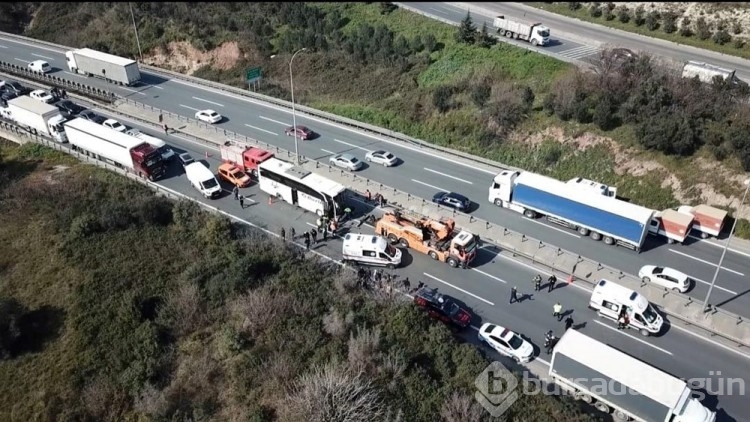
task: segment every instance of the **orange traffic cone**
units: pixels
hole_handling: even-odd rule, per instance
[[[209,155],[207,151],[205,153],[205,158],[208,159],[209,157]]]
[[[270,195],[268,198],[268,204],[269,206],[272,205],[273,201],[273,199]]]
[[[572,273],[568,278],[567,281],[568,284],[572,284],[574,280],[574,277]]]

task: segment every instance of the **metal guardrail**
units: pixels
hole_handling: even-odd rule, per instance
[[[15,75],[36,81],[36,82],[49,84],[53,86],[60,87],[78,94],[92,97],[104,101],[111,102],[115,100],[117,96],[113,93],[99,88],[92,87],[88,85],[68,80],[52,75],[32,71],[25,66],[21,66],[11,63],[0,61],[0,71],[4,71],[10,74]]]

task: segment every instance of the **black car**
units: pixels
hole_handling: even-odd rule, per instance
[[[468,212],[471,205],[471,201],[464,196],[454,192],[438,192],[433,196],[432,201],[435,203],[448,207],[453,208],[459,211]]]
[[[6,102],[13,99],[18,97],[19,96],[17,93],[10,91],[3,91],[1,95],[0,93],[0,96],[4,102]]]
[[[19,82],[9,81],[4,84],[3,89],[4,92],[13,93],[17,96],[21,96],[31,91],[27,88],[22,86]]]
[[[437,292],[437,288],[430,288],[425,286],[421,288],[415,293],[414,302],[417,306],[426,311],[430,317],[441,320],[442,322],[456,326],[460,328],[466,328],[471,322],[472,316],[470,312],[462,308],[454,301],[449,297]]]
[[[90,110],[85,110],[81,112],[80,112],[78,117],[80,117],[98,124],[102,124],[106,119],[103,117],[98,115],[92,111]]]
[[[184,167],[191,163],[196,162],[195,161],[192,156],[188,153],[182,153],[178,155],[178,160],[181,164]]]
[[[74,116],[78,115],[86,109],[83,107],[76,104],[69,100],[64,100],[54,104],[61,112],[66,114],[69,116]]]

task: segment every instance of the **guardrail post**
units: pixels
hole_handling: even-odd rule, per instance
[[[528,239],[526,239],[526,235],[524,234],[522,234],[522,242],[524,242]]]
[[[737,322],[736,325],[740,325],[743,321],[742,316],[738,316],[737,318]]]
[[[625,277],[625,275],[622,270],[619,271],[619,275],[618,279],[621,279]]]
[[[597,263],[597,271],[601,271],[599,270],[603,269],[603,267],[601,263]]]
[[[563,252],[561,248],[559,247],[558,246],[557,253],[556,255],[559,256],[563,254]]]
[[[473,221],[473,217],[472,215],[468,216],[470,217],[469,219],[469,223],[472,223]]]
[[[665,289],[664,287],[663,292],[662,298],[666,297],[669,293],[669,291],[666,287]]]
[[[503,228],[503,234],[504,236],[508,235],[509,231],[507,228]],[[490,222],[486,223],[489,224],[489,223]]]
[[[485,224],[486,229],[489,229],[491,227],[490,222],[486,221]]]
[[[544,245],[542,241],[540,240],[539,242],[538,249],[540,249],[544,247]]]

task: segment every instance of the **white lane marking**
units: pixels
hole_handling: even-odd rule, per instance
[[[140,95],[142,95],[146,96],[148,94],[145,94],[137,90],[125,87],[119,87],[122,89],[136,93]]]
[[[224,105],[219,103],[208,100],[193,96],[192,98],[196,100],[219,106],[222,107],[224,107]]]
[[[527,220],[532,222],[543,226],[549,229],[556,230],[562,233],[573,237],[580,238],[582,237],[567,230],[561,229],[548,224],[543,223],[539,221],[532,219],[527,219]]]
[[[696,239],[701,241],[701,243],[705,243],[716,247],[723,248],[724,248],[724,245],[711,240],[705,239],[703,239],[699,237],[691,235],[688,236],[691,238]],[[727,250],[737,254],[739,254],[747,257],[750,258],[750,253],[746,253],[735,249],[729,248]]]
[[[719,265],[690,255],[670,248],[669,251],[703,263],[704,263],[713,267],[717,267]],[[723,270],[736,274],[740,276],[744,276],[744,274],[740,272],[724,267],[722,267]]]
[[[29,43],[9,38],[0,38],[8,42],[24,45],[32,48],[33,49],[39,49],[52,52],[53,53],[64,54],[61,52],[65,50],[61,49],[57,49],[48,47],[42,45]]]
[[[50,60],[55,60],[54,58],[42,55],[37,54],[35,53],[31,53],[32,56],[38,57]]]
[[[244,125],[246,126],[256,130],[260,131],[276,136],[278,136],[278,134],[264,129],[247,124]]]
[[[291,126],[291,124],[282,122],[272,119],[262,116],[257,116],[260,118],[271,122],[276,123],[283,126]]]
[[[371,150],[346,142],[336,139],[333,140],[335,141],[345,145],[362,150],[369,153]]]
[[[192,107],[181,104],[179,104],[179,106],[195,111],[201,111],[197,109]]]
[[[428,7],[428,9],[436,12],[439,13],[445,14],[445,12],[441,10],[431,7]]]
[[[415,179],[411,179],[413,182],[424,185],[437,190],[444,192],[449,192],[449,190],[437,187]]]
[[[471,268],[471,270],[475,271],[487,277],[491,278],[504,284],[508,284],[507,283],[505,280],[501,279],[500,278],[487,273],[475,268]]]
[[[428,168],[425,167],[424,170],[446,177],[465,183],[472,185],[473,185],[473,182],[469,181],[453,176]]]
[[[440,282],[453,288],[464,293],[484,302],[490,305],[490,306],[494,306],[494,303],[482,298],[467,291],[456,286],[446,282],[438,278],[427,273],[422,273],[426,276],[436,281]]]
[[[9,47],[1,45],[0,44],[0,48],[4,48],[6,49]]]
[[[325,149],[320,148],[322,149],[320,150],[329,154],[335,155],[336,153],[333,152]]]
[[[730,294],[737,295],[738,293],[722,287],[715,284],[714,287],[721,290],[725,291]],[[707,285],[710,285],[710,283],[701,279],[691,276],[689,276],[690,279],[703,283]]]
[[[75,73],[70,72],[66,71],[63,71],[64,73],[75,76],[82,78],[86,78],[86,76]]]
[[[418,147],[411,147],[399,141],[393,141],[370,134],[361,132],[356,129],[339,124],[323,119],[307,115],[303,115],[305,119],[351,132],[361,136],[368,137],[377,141],[389,144],[394,146],[448,162],[454,164],[495,176],[500,172],[500,169],[494,170],[487,170],[477,167],[476,163],[472,164],[459,161],[433,153],[425,151]],[[207,87],[176,79],[170,79],[170,81],[214,94],[217,94],[245,102],[251,103],[263,107],[290,114],[292,110],[268,104],[248,98],[222,92],[218,92]],[[260,116],[260,118],[288,126],[288,123],[283,123]]]
[[[160,86],[144,84],[147,88],[154,88],[158,89],[163,90],[164,88]]]
[[[619,330],[598,320],[593,320],[593,322],[603,327],[613,331],[620,332],[621,334],[626,336],[643,344],[653,348],[671,356],[674,354],[666,350],[657,346],[651,344],[641,339],[629,334]]]
[[[29,62],[31,61],[22,59],[16,58],[13,59],[19,61],[26,63],[31,63]]]
[[[736,354],[747,359],[750,359],[750,355],[749,355],[729,346],[725,345],[693,332],[685,328],[678,326],[674,324],[670,324],[670,328],[675,328],[681,331],[703,340],[714,345]]]

